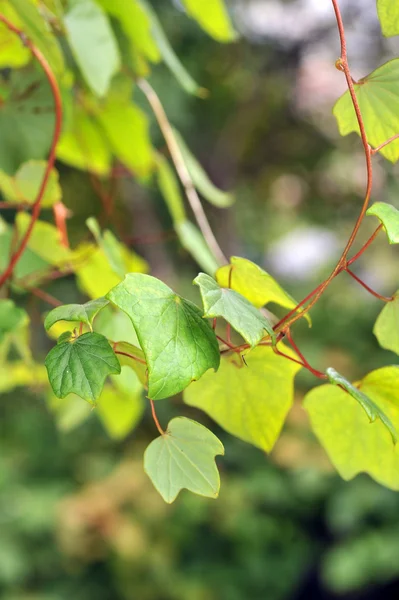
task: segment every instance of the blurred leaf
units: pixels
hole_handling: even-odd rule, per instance
[[[31,363],[28,364],[24,361],[14,361],[1,365],[0,366],[0,393],[6,393],[11,391],[15,388],[25,386],[23,387],[43,386],[48,385],[47,373],[43,364]]]
[[[29,239],[28,248],[49,264],[59,266],[71,259],[72,253],[70,249],[63,246],[60,241],[59,233],[56,227],[46,222],[38,220],[35,224]],[[31,220],[31,216],[26,213],[20,212],[16,218],[16,223],[20,240],[27,230]]]
[[[100,396],[106,377],[113,373],[120,373],[121,367],[107,339],[98,333],[86,333],[74,340],[59,343],[48,353],[45,362],[50,383],[55,394],[59,398],[63,398],[73,392],[93,404]]]
[[[62,320],[65,321],[75,321],[88,324],[91,330],[94,317],[110,302],[104,298],[98,298],[100,299],[92,300],[84,304],[70,304],[57,307],[48,313],[45,319],[44,326],[47,331],[57,322]]]
[[[145,355],[149,374],[148,384],[149,388],[149,397],[155,400],[168,397],[180,392],[193,380],[199,379],[209,368],[217,369],[220,361],[218,345],[215,335],[208,323],[202,318],[202,314],[197,306],[177,295],[161,281],[151,276],[139,274],[128,274],[122,282],[108,293],[107,298],[130,317]]]
[[[12,332],[22,324],[22,323],[27,321],[28,319],[27,313],[22,309],[16,306],[12,300],[6,299],[0,299],[0,341],[1,343],[6,333]]]
[[[187,168],[195,186],[202,196],[212,204],[220,208],[230,207],[234,203],[235,199],[231,193],[220,190],[212,183],[201,165],[192,153],[186,144],[178,131],[174,129],[174,135],[181,151]]]
[[[88,228],[93,235],[98,245],[103,251],[113,271],[122,279],[126,272],[122,250],[122,245],[110,231],[105,229],[102,234],[98,222],[94,217],[90,217],[86,222]]]
[[[396,1],[388,0],[377,0],[377,7],[378,15],[381,25],[382,32],[384,36],[389,37],[399,35],[399,6]]]
[[[13,177],[11,177],[0,170],[0,189],[3,195],[8,202],[33,204],[37,198],[38,193],[43,180],[47,164],[46,161],[31,160],[22,164]],[[62,193],[59,181],[58,173],[54,167],[51,171],[41,204],[44,209],[52,206],[62,198]]]
[[[399,354],[399,329],[398,325],[399,321],[399,290],[394,296],[393,301],[387,302],[379,315],[374,325],[373,332],[377,338],[379,345],[383,348]]]
[[[210,318],[219,317],[224,318],[244,339],[251,347],[256,346],[267,333],[275,341],[275,336],[271,323],[243,296],[233,290],[221,288],[213,278],[201,272],[193,281],[200,289],[202,299],[204,307],[204,317]]]
[[[63,55],[57,40],[35,5],[31,0],[11,0],[11,3],[17,14],[22,24],[21,28],[24,33],[33,43],[37,47],[47,60],[53,72],[59,76],[63,74],[65,69]]]
[[[56,424],[60,431],[65,432],[72,431],[88,419],[92,411],[92,406],[86,402],[83,401],[82,398],[75,394],[68,394],[68,396],[62,399],[60,399],[50,393],[47,398],[47,405],[54,417]]]
[[[219,495],[220,481],[219,474],[214,459],[216,455],[224,455],[224,447],[218,438],[205,427],[187,418],[180,417],[170,420],[166,433],[151,443],[145,451],[144,460],[144,468],[156,488],[167,503],[172,503],[182,489],[187,489],[192,492],[207,497],[215,498]]]
[[[270,302],[275,303],[288,309],[292,309],[296,307],[297,303],[278,283],[273,277],[254,263],[246,259],[238,257],[231,257],[230,261],[231,265],[224,266],[218,269],[216,276],[218,283],[223,287],[230,287],[245,297],[255,306],[259,308]],[[310,318],[306,313],[305,317],[310,324]]]
[[[130,368],[134,371],[142,385],[146,387],[147,385],[147,367],[143,351],[130,343],[123,341],[118,341],[114,349],[122,368],[125,366]],[[131,358],[135,356],[138,360]]]
[[[17,279],[21,279],[27,276],[30,276],[36,272],[39,273],[44,268],[48,267],[48,263],[28,248],[24,252],[21,258],[14,269],[14,274]],[[9,227],[0,219],[0,273],[3,272],[8,264],[11,252],[13,236],[12,229]]]
[[[184,402],[205,412],[229,433],[268,452],[272,449],[279,435],[288,412],[293,402],[293,380],[301,366],[275,354],[270,347],[258,346],[246,355],[247,367],[237,355],[222,357],[219,370],[216,374],[211,372],[205,374],[199,382],[192,383],[184,392]],[[287,347],[283,351],[291,356],[295,356]]]
[[[187,220],[186,221],[179,223],[175,228],[182,245],[193,257],[200,267],[209,274],[214,275],[216,272],[219,266],[208,246],[201,232],[194,224]]]
[[[309,392],[305,398],[304,405],[309,414],[312,427],[320,442],[327,452],[330,459],[342,477],[347,480],[362,472],[366,472],[378,482],[395,490],[399,490],[399,445],[393,446],[391,435],[380,418],[371,424],[361,405],[344,391],[336,386],[330,385],[322,385]],[[398,431],[399,427],[399,367],[391,366],[372,371],[362,380],[354,385],[373,401],[382,412],[386,414]]]
[[[0,23],[0,45],[1,49],[0,56],[0,68],[18,68],[27,64],[31,59],[31,53],[29,49],[23,45],[20,39],[14,32],[10,31],[4,23]],[[20,29],[22,28],[22,22],[8,0],[0,0],[0,12],[11,22]]]
[[[96,95],[101,97],[105,96],[108,91],[112,77],[120,69],[120,60],[118,48],[112,29],[105,14],[93,0],[71,0],[69,4],[70,8],[64,19],[64,23],[69,43],[77,63],[87,84]]]
[[[162,195],[166,203],[174,224],[175,226],[178,225],[186,220],[186,216],[183,199],[181,193],[178,181],[174,171],[167,160],[161,154],[157,154],[157,182]]]
[[[0,92],[0,128],[1,132],[0,143],[0,168],[10,175],[14,174],[21,164],[31,159],[45,159],[51,144],[54,125],[54,105],[50,87],[44,75],[25,70],[13,71],[5,87]],[[7,98],[1,98],[6,91]]]
[[[399,243],[399,211],[393,206],[387,203],[381,202],[376,202],[367,210],[366,214],[369,215],[376,216],[384,226],[388,238],[389,244],[394,244]]]
[[[198,85],[184,67],[175,53],[166,36],[155,12],[147,0],[139,0],[149,18],[151,26],[151,34],[157,45],[163,60],[178,82],[185,91],[191,94],[203,97],[207,95],[207,91]]]
[[[378,417],[390,433],[394,444],[397,444],[397,433],[391,421],[375,403],[356,387],[348,381],[333,368],[328,368],[326,372],[331,383],[342,388],[359,403],[372,424]]]
[[[207,2],[206,7],[197,0],[182,0],[188,14],[197,21],[200,26],[210,35],[220,42],[228,42],[236,39],[236,34],[232,26],[223,0],[212,0]]]
[[[364,121],[368,141],[373,147],[377,147],[399,132],[399,127],[399,79],[399,59],[395,59],[388,62],[357,82],[354,87],[359,105]],[[340,134],[344,136],[352,132],[359,133],[359,127],[351,98],[348,90],[335,104],[333,111],[338,123]],[[399,140],[395,140],[380,150],[381,154],[393,163],[399,159]]]

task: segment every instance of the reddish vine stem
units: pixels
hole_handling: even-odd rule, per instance
[[[140,358],[128,353],[121,351],[115,350],[115,344],[114,346],[114,350],[115,354],[117,354],[125,356],[134,360],[140,363],[145,365],[147,364],[145,360],[141,359]]]
[[[345,271],[356,281],[373,296],[387,303],[392,301],[394,297],[388,297],[381,295],[377,292],[371,288],[353,272],[347,267],[346,267]]]
[[[153,400],[151,399],[149,399],[151,407],[152,415],[154,422],[159,432],[162,436],[166,434],[165,433],[160,424],[157,417]]]
[[[25,288],[27,289],[25,290],[30,292],[37,297],[41,299],[50,305],[54,307],[57,307],[62,305],[63,303],[56,298],[50,294],[39,288],[33,287],[30,288]]]
[[[41,204],[51,171],[55,162],[55,156],[56,146],[61,132],[62,118],[62,101],[60,91],[55,77],[45,57],[35,45],[27,38],[23,32],[9,21],[4,15],[0,14],[0,21],[4,23],[8,29],[18,35],[22,43],[28,47],[34,57],[40,64],[45,74],[50,85],[54,100],[55,118],[54,132],[46,168],[36,199],[32,207],[31,221],[20,243],[18,248],[12,256],[7,267],[0,277],[0,288],[12,275],[15,267],[22,255],[27,245],[34,226],[40,214],[41,208]]]
[[[290,345],[299,357],[303,363],[303,366],[319,379],[327,379],[327,375],[324,373],[313,368],[304,356],[293,339],[290,330],[286,330],[286,336]]]

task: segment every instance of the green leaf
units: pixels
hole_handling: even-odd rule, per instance
[[[237,292],[226,288],[221,288],[213,278],[201,272],[195,279],[193,283],[199,286],[205,311],[204,316],[209,318],[220,317],[224,318],[244,339],[252,347],[257,345],[265,335],[265,331],[275,341],[275,335],[271,324],[246,298]]]
[[[294,309],[297,303],[277,282],[273,277],[254,263],[246,259],[237,257],[231,257],[230,261],[231,265],[224,266],[219,269],[216,274],[216,278],[219,284],[223,287],[229,287],[238,292],[246,298],[255,306],[259,308],[270,302],[275,303],[287,309]],[[310,322],[309,316],[305,314],[305,318]]]
[[[121,367],[107,339],[98,333],[87,333],[80,336],[73,341],[68,341],[58,344],[48,353],[45,362],[50,383],[55,394],[59,398],[63,398],[73,392],[93,404],[100,396],[106,377],[113,373],[120,373]]]
[[[163,60],[169,69],[183,89],[190,94],[196,95],[202,97],[207,96],[207,91],[203,88],[199,86],[187,71],[178,58],[170,44],[166,36],[155,12],[147,0],[140,0],[140,3],[148,16],[151,26],[151,34],[157,45]]]
[[[93,216],[86,220],[86,225],[93,235],[98,245],[103,251],[113,271],[121,278],[123,278],[126,272],[122,250],[122,246],[110,230],[105,230],[102,234],[98,222]]]
[[[387,37],[399,35],[399,7],[398,3],[394,0],[377,0],[377,9],[383,35]]]
[[[200,26],[210,35],[217,40],[221,42],[228,42],[234,40],[237,36],[232,26],[223,0],[213,0],[207,3],[205,10],[203,3],[196,0],[182,0],[188,14],[197,21]]]
[[[280,433],[287,414],[293,403],[293,379],[300,366],[274,353],[270,347],[258,346],[246,356],[247,367],[237,356],[223,356],[218,373],[209,372],[202,377],[200,381],[191,384],[184,392],[185,403],[203,410],[222,427],[231,434],[268,452],[272,449]],[[287,347],[283,351],[293,357],[296,357]]]
[[[374,326],[373,332],[375,335],[381,347],[385,349],[399,354],[399,289],[394,296],[392,301],[386,303],[378,317]]]
[[[214,459],[216,455],[224,455],[224,447],[218,438],[206,428],[198,423],[187,418],[179,417],[171,420],[165,433],[150,444],[144,453],[144,469],[165,502],[172,503],[183,488],[203,496],[214,498],[218,496],[220,485],[219,475]]]
[[[11,391],[18,387],[37,387],[46,385],[48,382],[46,370],[42,364],[32,363],[32,362],[28,364],[26,361],[18,361],[20,360],[0,365],[0,393],[6,393]]]
[[[144,112],[131,102],[128,103],[117,99],[111,99],[96,113],[96,117],[104,132],[109,142],[111,148],[114,154],[126,167],[139,176],[144,176],[149,174],[154,165],[154,153],[149,134],[149,125],[147,117]]]
[[[379,408],[375,403],[356,387],[348,381],[333,368],[328,368],[326,373],[331,383],[345,389],[360,405],[363,409],[372,424],[378,417],[386,427],[390,433],[394,444],[397,442],[397,433],[391,421]]]
[[[18,203],[33,204],[37,198],[47,165],[46,161],[38,161],[33,160],[23,163],[13,177],[11,177],[0,170],[0,190],[7,201],[13,203]],[[52,168],[45,192],[42,199],[41,206],[45,208],[51,207],[62,198],[62,192],[59,183],[59,178],[57,170]]]
[[[12,332],[23,324],[27,322],[28,318],[26,312],[22,309],[16,306],[12,300],[6,299],[0,299],[0,342],[2,342],[4,338],[5,334]]]
[[[60,399],[50,393],[47,398],[47,405],[55,420],[57,428],[62,432],[65,433],[72,431],[88,419],[92,411],[92,407],[80,397],[75,394],[69,394],[65,399]]]
[[[11,4],[15,10],[22,24],[21,28],[25,34],[41,52],[47,60],[54,73],[61,76],[65,72],[65,67],[62,53],[56,37],[52,33],[49,27],[37,8],[31,0],[11,0]]]
[[[178,131],[174,129],[174,134],[179,147],[192,180],[196,188],[202,195],[202,196],[212,204],[220,208],[230,207],[234,203],[235,199],[231,193],[220,190],[212,183],[201,165],[192,153],[186,144]]]
[[[213,254],[210,250],[201,232],[194,224],[187,220],[174,226],[183,247],[187,250],[202,269],[211,275],[215,274],[219,266]]]
[[[376,202],[367,210],[366,214],[369,215],[376,216],[384,226],[390,244],[394,244],[399,243],[399,211],[393,206],[387,203],[381,202]]]
[[[368,141],[373,147],[377,147],[399,132],[399,113],[398,109],[399,103],[399,59],[395,59],[386,63],[367,76],[359,80],[354,86],[359,105],[364,121]],[[337,120],[340,134],[344,136],[352,132],[360,133],[356,116],[348,90],[337,102],[334,107],[333,112]],[[399,159],[399,140],[395,140],[380,150],[380,153],[393,163]]]
[[[393,446],[391,434],[379,418],[372,424],[360,404],[339,387],[331,385],[323,385],[312,390],[305,398],[304,405],[309,414],[312,427],[332,462],[344,479],[350,479],[359,473],[366,472],[380,483],[399,491],[399,445]],[[363,380],[354,385],[373,401],[390,420],[395,428],[399,431],[399,367],[391,366],[372,371]]]
[[[0,23],[0,45],[1,49],[0,56],[0,68],[19,68],[27,64],[31,58],[31,53],[29,49],[23,45],[18,36],[7,27],[4,23]],[[0,0],[0,13],[21,30],[22,26],[22,22],[8,0]]]
[[[57,322],[62,320],[67,321],[86,323],[92,330],[92,324],[94,319],[100,310],[106,306],[109,302],[106,298],[100,298],[83,304],[70,304],[57,307],[48,313],[45,319],[44,326],[47,331]]]
[[[162,195],[166,203],[174,224],[175,226],[186,221],[186,214],[183,200],[177,178],[174,171],[169,164],[169,163],[161,154],[157,154],[157,182]]]
[[[43,159],[47,156],[51,143],[54,126],[54,103],[49,84],[44,75],[24,69],[19,71],[13,71],[5,84],[6,98],[2,98],[2,91],[0,91],[0,168],[10,175],[14,174],[21,164],[31,159]]]
[[[122,367],[126,366],[133,370],[135,373],[142,386],[147,387],[147,382],[148,378],[147,373],[147,367],[143,351],[139,348],[128,342],[121,341],[119,342],[115,342],[114,350]]]
[[[17,280],[28,276],[31,278],[33,274],[38,273],[38,278],[41,271],[49,266],[48,263],[28,248],[26,248],[14,271],[14,274]],[[8,264],[13,242],[13,233],[11,228],[5,224],[3,220],[0,219],[0,273],[3,272]]]
[[[93,0],[73,0],[69,3],[71,7],[64,19],[64,23],[69,43],[77,63],[87,84],[98,97],[104,97],[108,91],[112,77],[120,69],[120,60],[118,48],[112,29],[105,14]]]
[[[63,246],[60,242],[59,232],[56,227],[46,222],[37,220],[35,224],[28,242],[28,248],[49,264],[56,266],[62,265],[72,258],[72,253],[70,249]],[[16,216],[16,224],[20,240],[26,232],[31,220],[31,216],[21,212]]]
[[[126,367],[122,367],[121,374],[117,376],[110,376],[116,387],[106,385],[97,403],[96,411],[104,427],[111,438],[119,440],[124,438],[133,430],[140,420],[144,411],[144,404],[142,396],[142,392],[143,388],[134,372]]]
[[[168,397],[180,392],[192,381],[198,379],[210,368],[218,369],[220,359],[219,350],[215,335],[208,323],[202,318],[202,314],[198,307],[174,293],[171,289],[162,282],[151,276],[139,274],[128,274],[122,282],[107,294],[107,298],[130,317],[145,355],[149,374],[148,384],[149,388],[149,397],[155,400]]]

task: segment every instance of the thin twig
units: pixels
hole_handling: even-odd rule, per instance
[[[392,142],[398,139],[399,139],[399,134],[395,134],[395,135],[391,137],[387,140],[375,148],[371,148],[371,154],[374,155]]]
[[[348,274],[373,296],[387,303],[393,301],[393,297],[386,297],[380,294],[371,288],[353,272],[347,267],[345,270]]]
[[[154,421],[157,428],[159,432],[162,436],[166,434],[165,433],[160,424],[156,414],[154,403],[152,399],[149,399],[151,407],[152,415]]]
[[[167,116],[157,94],[150,84],[146,80],[142,79],[137,83],[145,95],[153,111],[164,137],[177,172],[199,227],[209,247],[218,263],[221,265],[227,264],[228,262],[221,249],[211,228],[205,213],[200,199],[197,193],[178,144]]]

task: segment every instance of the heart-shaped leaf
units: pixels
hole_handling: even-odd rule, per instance
[[[70,304],[57,307],[48,313],[45,319],[44,325],[47,332],[57,321],[79,322],[87,324],[92,330],[92,323],[96,315],[110,302],[105,298],[98,298],[100,299],[90,301],[84,304]]]
[[[366,214],[376,216],[384,226],[390,245],[399,243],[399,211],[393,206],[387,203],[381,202],[374,203],[367,211]]]
[[[399,354],[399,289],[394,296],[392,301],[386,303],[376,321],[374,326],[373,331],[381,347],[396,353]]]

